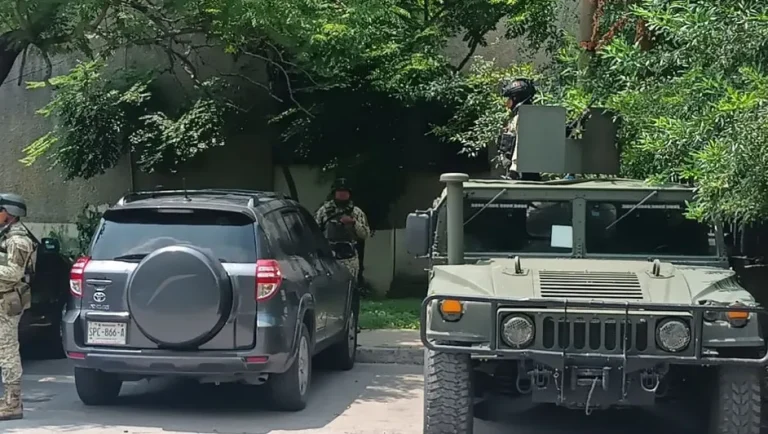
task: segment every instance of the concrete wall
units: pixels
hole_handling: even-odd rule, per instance
[[[85,203],[95,203],[112,200],[130,189],[130,171],[126,160],[117,168],[104,175],[88,181],[77,180],[65,182],[56,170],[49,170],[45,157],[31,167],[24,167],[18,160],[24,157],[22,149],[39,137],[48,132],[52,126],[51,121],[42,118],[34,113],[49,101],[51,94],[50,89],[27,90],[24,84],[18,87],[16,78],[20,75],[20,61],[17,61],[6,82],[0,85],[0,147],[3,157],[0,161],[0,191],[12,191],[21,194],[28,202],[30,220],[41,222],[73,222]],[[23,79],[27,81],[39,81],[44,78],[45,65],[42,59],[31,51],[28,57]],[[74,65],[68,58],[53,58],[54,74],[64,74]]]
[[[505,27],[502,21],[495,29],[486,35],[487,46],[477,48],[473,57],[479,56],[487,60],[494,60],[498,65],[505,66],[515,63],[526,61],[533,61],[537,66],[545,63],[551,58],[543,50],[531,55],[523,49],[523,45],[517,41],[504,40]],[[579,8],[581,4],[594,2],[594,0],[562,0],[556,19],[560,29],[575,37],[579,32]],[[446,51],[451,58],[455,59],[457,63],[466,56],[469,51],[466,43],[459,38],[455,38],[446,46]],[[591,27],[588,23],[585,32],[591,32]],[[471,65],[473,61],[469,61],[467,67]]]

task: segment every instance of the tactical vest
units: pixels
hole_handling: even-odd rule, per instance
[[[346,225],[340,222],[341,217],[348,214],[338,213],[325,223],[324,234],[329,242],[335,258],[341,260],[354,258],[356,255],[356,237],[352,225]]]
[[[24,266],[24,274],[19,282],[8,287],[0,296],[0,303],[6,314],[13,316],[20,315],[25,310],[31,307],[32,297],[30,283],[31,279],[31,275],[34,271],[37,244],[25,229],[11,228],[11,231],[7,232],[0,243],[0,251],[7,255],[7,240],[8,236],[22,236],[26,237],[30,240],[33,247],[26,260]]]

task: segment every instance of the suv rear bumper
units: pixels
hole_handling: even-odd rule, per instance
[[[270,356],[264,363],[248,363],[246,359],[247,355],[228,355],[206,356],[191,354],[187,356],[165,356],[157,354],[146,354],[145,350],[140,350],[136,352],[120,351],[89,350],[83,354],[83,358],[73,357],[72,351],[67,350],[68,355],[76,367],[95,369],[107,372],[155,376],[161,375],[201,376],[224,375],[237,376],[251,374],[285,372],[287,355]]]
[[[184,352],[156,349],[113,348],[84,346],[79,344],[74,337],[79,312],[70,310],[63,319],[63,344],[68,357],[76,367],[94,369],[114,373],[143,375],[218,376],[245,376],[249,374],[272,373],[281,373],[287,370],[295,357],[292,340],[286,339],[284,327],[258,327],[255,348],[245,350],[197,351]]]

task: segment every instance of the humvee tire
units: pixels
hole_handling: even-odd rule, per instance
[[[423,430],[424,434],[469,434],[473,433],[474,411],[474,396],[472,370],[470,355],[466,354],[454,354],[437,352],[425,349],[425,372],[424,415]]]
[[[762,368],[735,366],[721,366],[717,368],[716,385],[713,391],[709,434],[759,434],[761,426],[761,386]]]

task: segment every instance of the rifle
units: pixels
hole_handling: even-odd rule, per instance
[[[578,117],[571,122],[566,125],[566,138],[572,138],[575,127],[583,122],[597,99],[596,93],[593,93],[591,98],[589,102],[579,117]]]

